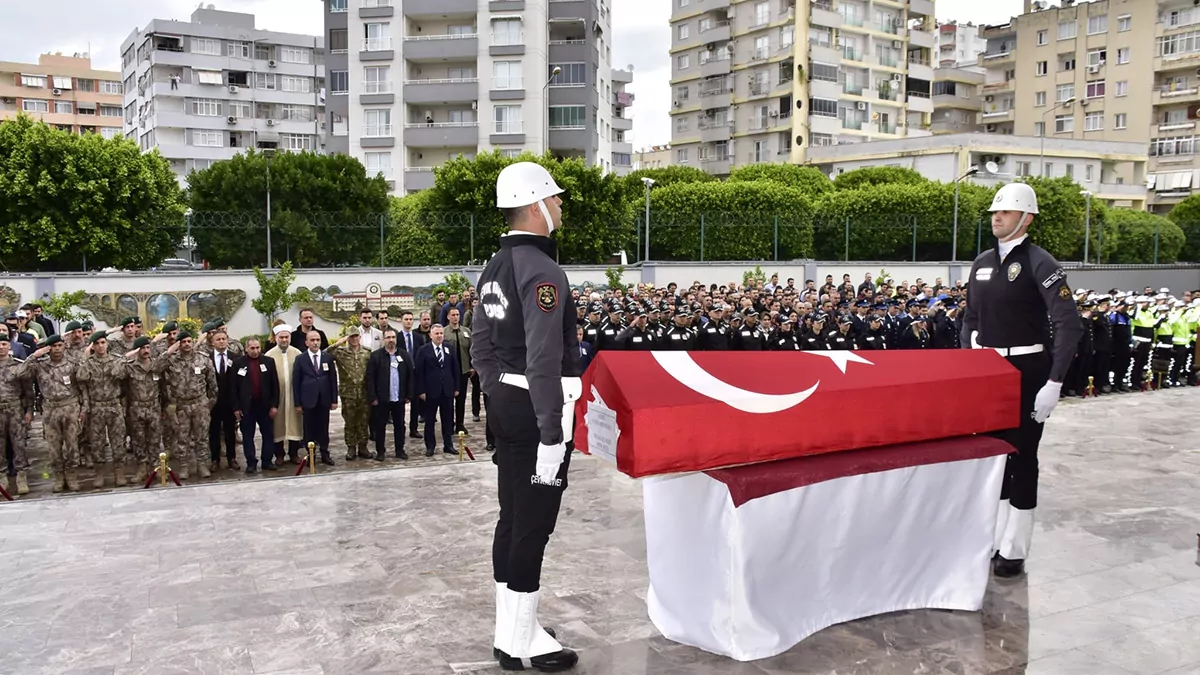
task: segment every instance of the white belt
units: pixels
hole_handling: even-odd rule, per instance
[[[574,402],[582,396],[582,380],[578,377],[562,377],[562,384],[564,401],[562,417],[563,443],[570,442],[573,438]],[[527,390],[529,389],[529,383],[526,375],[504,373],[498,378],[501,383]]]
[[[1141,336],[1133,336],[1132,340],[1139,342],[1151,342],[1152,338],[1145,337]]]
[[[1044,345],[1038,344],[1033,345],[1010,347],[984,347],[988,349],[993,349],[1002,356],[1006,357],[1026,355],[1043,352],[1044,350]]]

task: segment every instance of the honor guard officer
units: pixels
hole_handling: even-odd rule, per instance
[[[690,313],[685,307],[681,307],[675,312],[674,324],[665,332],[662,343],[662,349],[673,351],[691,351],[696,349],[697,341],[697,334],[689,327]]]
[[[1059,401],[1063,381],[1081,337],[1082,327],[1064,271],[1049,253],[1029,241],[1027,232],[1038,212],[1037,196],[1031,186],[1016,182],[999,189],[991,207],[993,233],[999,242],[997,248],[983,253],[973,263],[969,278],[970,290],[960,339],[963,347],[994,348],[1021,373],[1021,412],[1019,428],[1005,432],[1005,438],[1017,451],[1008,457],[996,532],[997,540],[993,571],[999,577],[1012,577],[1024,574],[1024,561],[1030,550],[1037,497],[1038,477],[1037,452],[1044,424]],[[1045,346],[1052,338],[1053,352],[1046,354]]]
[[[723,320],[723,307],[719,304],[713,304],[709,309],[709,321],[701,328],[698,336],[700,349],[706,351],[723,351],[729,349],[728,327]]]
[[[864,350],[885,350],[888,348],[887,341],[887,335],[882,326],[882,318],[877,314],[873,314],[868,318],[867,325],[867,329],[859,339],[860,344],[859,347]]]
[[[556,262],[556,247],[550,235],[561,223],[561,189],[543,166],[521,161],[504,168],[497,179],[497,203],[511,229],[479,278],[480,310],[473,320],[472,360],[489,400],[490,427],[496,438],[500,513],[492,547],[496,600],[494,652],[503,670],[533,669],[553,673],[573,667],[579,658],[575,652],[562,646],[537,620],[543,555],[554,530],[567,480],[572,441],[574,401],[581,395],[580,358],[574,307],[564,301],[571,293],[565,273]]]
[[[771,350],[782,351],[795,351],[801,349],[798,337],[792,327],[792,321],[789,316],[783,315],[780,320],[780,325],[779,329],[771,338],[769,346]]]
[[[602,306],[598,303],[593,303],[587,307],[587,318],[583,325],[584,341],[592,345],[593,350],[598,349],[599,340],[599,336],[601,329],[601,318]]]
[[[827,340],[828,347],[833,350],[853,350],[857,348],[854,340],[854,336],[851,330],[853,321],[849,315],[841,315],[837,321],[837,330],[831,334]]]

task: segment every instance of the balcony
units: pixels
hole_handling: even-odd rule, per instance
[[[477,11],[477,5],[476,0],[403,0],[403,2],[395,3],[401,5],[404,15],[412,17],[427,17],[459,14],[464,15],[475,15]],[[498,4],[494,2],[490,4]]]
[[[436,103],[469,102],[478,100],[478,78],[460,78],[458,79],[439,79],[405,80],[403,88],[403,99],[405,103]]]
[[[982,52],[979,56],[979,65],[986,67],[996,67],[1012,63],[1016,61],[1015,51],[1011,46],[1003,49],[991,52]]]
[[[381,18],[392,17],[395,13],[395,9],[391,0],[361,0],[358,11],[358,16],[363,19]]]
[[[925,30],[915,29],[909,30],[909,48],[917,47],[921,47],[929,49],[933,49],[935,45],[935,39],[933,33]]]
[[[979,124],[994,124],[1014,121],[1014,112],[1012,108],[1003,109],[993,105],[985,108],[980,114],[979,119]]]
[[[842,60],[866,64],[864,54],[859,50],[849,47],[842,47],[841,52]]]
[[[450,122],[448,123],[420,123],[406,124],[404,128],[404,144],[409,147],[476,147],[479,143],[477,122]]]
[[[559,63],[570,63],[587,62],[592,49],[587,40],[583,39],[558,39],[548,41],[550,62]]]
[[[727,20],[711,21],[707,26],[703,27],[699,32],[700,40],[706,43],[728,41],[731,36],[730,22]]]
[[[478,54],[478,34],[454,34],[411,36],[404,36],[404,59],[415,62],[435,62],[465,60],[474,60]]]
[[[1160,124],[1156,127],[1159,132],[1172,132],[1196,129],[1196,121],[1192,120],[1186,120],[1181,122],[1169,122]]]
[[[612,129],[619,131],[630,131],[633,127],[633,120],[628,118],[614,116],[611,120]]]
[[[1177,54],[1161,57],[1155,57],[1153,61],[1153,69],[1156,71],[1164,71],[1169,72],[1174,70],[1188,68],[1193,68],[1200,64],[1200,51],[1196,51],[1181,54]]]
[[[1121,184],[1113,183],[1101,183],[1097,194],[1100,198],[1111,199],[1145,199],[1147,195],[1147,189],[1144,183]]]
[[[706,157],[702,157],[700,161],[702,170],[713,175],[728,175],[731,170],[731,156],[727,154],[721,154],[713,153]]]
[[[571,150],[585,152],[591,145],[588,138],[595,134],[589,134],[585,126],[576,127],[550,127],[549,132],[549,143],[551,148],[558,150]]]
[[[841,118],[840,123],[841,130],[860,131],[864,128],[864,121],[860,119]]]
[[[404,186],[405,190],[420,190],[431,189],[434,185],[434,176],[433,167],[414,167],[410,166],[405,169],[404,180]]]
[[[1010,93],[1014,91],[1014,84],[1013,80],[1004,80],[1006,81],[993,82],[984,84],[981,89],[984,95],[993,95],[1006,93]]]
[[[731,0],[704,0],[704,8],[711,11],[724,10],[728,9],[731,4]],[[678,2],[671,2],[672,12],[672,20],[674,20],[674,15],[690,13],[695,11],[695,5],[689,5],[680,7]]]
[[[1016,27],[1010,23],[982,26],[978,32],[979,37],[983,39],[993,39],[1016,35]]]
[[[811,24],[833,28],[840,28],[842,24],[842,16],[834,10],[831,2],[819,0],[811,4]]]
[[[364,38],[362,41],[359,61],[381,61],[394,59],[393,42],[391,36],[380,37]]]
[[[711,77],[729,74],[731,71],[732,60],[726,56],[725,58],[710,58],[701,63],[701,75],[704,77]],[[718,47],[719,52],[724,52],[724,47]]]
[[[938,109],[948,108],[981,111],[982,103],[978,96],[962,97],[955,94],[943,94],[941,95],[936,95],[932,98],[933,106]]]
[[[913,15],[919,15],[929,17],[935,17],[935,8],[933,0],[908,0],[910,18]]]
[[[921,92],[909,92],[907,95],[907,102],[911,111],[915,112],[932,113],[934,108],[933,103],[928,94]]]
[[[588,0],[551,0],[548,4],[547,18],[552,21],[557,21],[574,19],[587,20],[591,14],[595,14],[594,4],[590,8]]]
[[[1156,105],[1170,105],[1194,102],[1200,99],[1200,89],[1193,87],[1173,87],[1168,85],[1159,87],[1153,94],[1153,103]]]
[[[908,60],[908,78],[929,81],[934,80],[934,69],[930,66],[927,58],[919,56],[910,56]]]
[[[732,102],[732,89],[728,87],[720,87],[701,91],[699,104],[703,109],[721,108],[725,108],[730,106]]]
[[[699,123],[700,134],[702,142],[711,143],[730,140],[734,125],[734,121],[727,119],[704,119]]]

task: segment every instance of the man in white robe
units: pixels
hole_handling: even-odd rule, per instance
[[[264,354],[275,362],[278,379],[280,401],[277,415],[274,420],[274,435],[276,463],[281,464],[284,460],[284,443],[287,442],[287,455],[294,463],[298,463],[298,456],[303,435],[303,427],[301,415],[296,412],[292,396],[292,377],[295,360],[301,353],[298,349],[290,345],[292,328],[284,323],[273,328],[276,345]]]

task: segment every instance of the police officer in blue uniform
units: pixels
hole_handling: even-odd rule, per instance
[[[479,278],[480,309],[473,318],[472,362],[489,397],[489,424],[496,439],[500,512],[493,545],[493,565],[496,588],[496,615],[494,652],[503,670],[562,671],[573,667],[579,658],[575,652],[560,645],[553,634],[537,622],[543,555],[558,516],[572,452],[573,402],[581,396],[580,359],[575,313],[566,276],[556,261],[556,246],[550,235],[561,224],[561,189],[543,167],[533,162],[519,162],[502,169],[497,181],[497,203],[511,229]]]
[[[993,348],[1021,373],[1021,408],[1020,427],[1003,434],[1017,452],[1008,456],[996,531],[996,554],[993,560],[993,573],[1000,578],[1024,575],[1024,563],[1031,545],[1038,486],[1038,448],[1044,425],[1060,398],[1063,383],[1081,337],[1082,327],[1064,271],[1049,253],[1028,241],[1028,230],[1038,212],[1037,197],[1031,185],[1015,182],[999,189],[992,204],[992,230],[998,241],[997,248],[982,253],[973,263],[969,278],[970,288],[960,341],[964,348]],[[1054,345],[1050,354],[1045,351],[1046,343]]]

